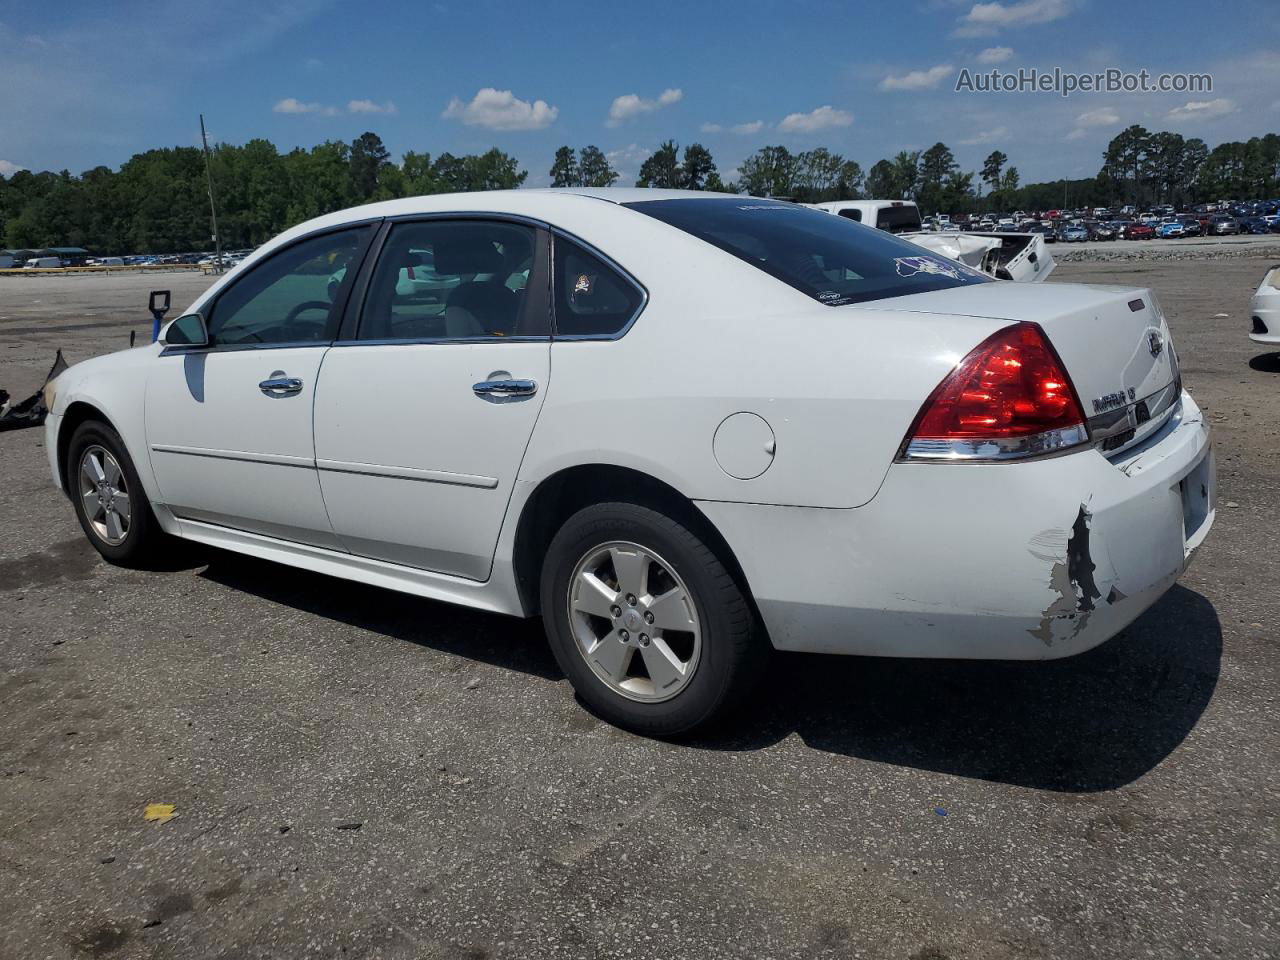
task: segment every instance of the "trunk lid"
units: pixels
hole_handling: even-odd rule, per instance
[[[1168,417],[1180,397],[1177,361],[1165,319],[1151,290],[1143,288],[1074,284],[1034,284],[995,282],[852,305],[847,309],[903,310],[1039,323],[1062,361],[1080,399],[1093,438],[1108,453],[1129,447],[1160,426]]]

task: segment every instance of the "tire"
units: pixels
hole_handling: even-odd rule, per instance
[[[87,421],[76,428],[70,442],[65,466],[68,492],[80,524],[91,544],[109,563],[132,567],[147,566],[161,558],[170,540],[159,527],[132,461],[120,437],[112,427],[100,421]],[[105,499],[114,507],[112,511],[104,510],[86,471],[90,458],[98,465],[107,483]],[[119,500],[121,493],[127,498],[127,522],[121,523],[122,513]],[[115,524],[110,519],[110,512],[117,514]]]
[[[712,549],[688,526],[650,508],[623,501],[588,506],[570,517],[551,540],[541,574],[541,609],[553,654],[580,698],[597,714],[614,725],[646,736],[671,737],[702,729],[731,712],[753,688],[769,649],[741,586]]]

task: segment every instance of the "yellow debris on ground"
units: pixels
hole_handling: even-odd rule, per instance
[[[144,810],[144,819],[148,821],[152,821],[160,823],[164,823],[172,819],[177,815],[175,811],[175,805],[162,803],[153,803],[147,805]]]

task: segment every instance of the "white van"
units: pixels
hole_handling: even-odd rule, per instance
[[[57,257],[39,257],[27,260],[23,268],[28,269],[59,268],[63,265],[61,259]]]

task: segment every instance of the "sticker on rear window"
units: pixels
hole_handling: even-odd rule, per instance
[[[943,276],[959,280],[966,279],[974,275],[969,269],[960,264],[929,256],[896,257],[894,261],[897,274],[902,277],[907,278],[920,274],[929,274]]]

